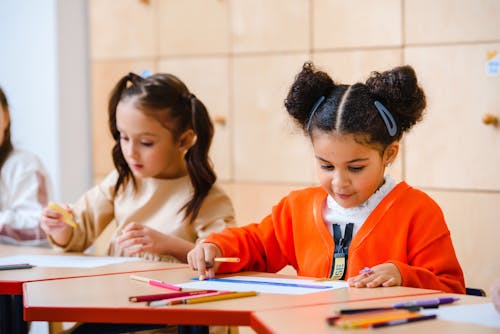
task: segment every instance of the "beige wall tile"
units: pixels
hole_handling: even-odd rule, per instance
[[[90,50],[92,59],[109,59],[141,57],[150,57],[156,54],[156,45],[155,16],[156,0],[149,1],[149,3],[136,0],[91,0],[89,6]]]
[[[392,49],[370,50],[341,51],[329,52],[315,52],[312,57],[314,62],[317,67],[327,72],[336,81],[344,83],[351,84],[358,82],[365,82],[370,75],[372,71],[385,71],[402,64],[403,52],[401,48],[396,48]]]
[[[500,117],[500,83],[499,76],[487,76],[485,71],[487,55],[493,49],[500,53],[500,44],[478,44],[470,45],[407,48],[405,56],[406,61],[414,66],[428,99],[428,106],[423,122],[416,126],[407,138],[406,153],[407,179],[414,185],[424,187],[480,189],[500,189],[500,177],[498,177],[498,166],[500,166],[500,131],[498,127],[489,126],[482,124],[482,116],[490,111]]]
[[[407,44],[437,43],[487,41],[500,40],[500,1],[496,0],[405,0],[405,39]]]
[[[222,186],[232,200],[236,214],[237,226],[243,226],[252,223],[259,223],[265,217],[271,213],[274,206],[278,204],[280,200],[294,190],[310,186],[307,184],[273,184],[230,182],[223,182]]]
[[[294,51],[307,51],[309,47],[309,1],[305,0],[255,0],[251,1],[231,1],[232,27],[232,47],[234,53],[251,52]]]
[[[158,70],[162,72],[168,72],[178,76],[188,87],[206,106],[213,120],[222,118],[227,122],[224,124],[214,122],[215,134],[210,153],[218,178],[224,180],[228,180],[232,178],[231,167],[231,149],[232,145],[230,132],[232,121],[229,112],[229,90],[228,57],[203,57],[164,59],[159,62]]]
[[[465,275],[466,285],[470,287],[482,288],[488,292],[490,286],[496,278],[500,278],[500,267],[498,257],[500,253],[500,243],[498,239],[500,235],[500,217],[497,209],[500,202],[500,194],[486,193],[472,193],[437,191],[427,192],[436,200],[443,210],[452,238],[457,255]]]
[[[401,30],[402,22],[402,13],[401,0],[380,0],[376,1],[366,0],[345,1],[341,0],[313,0],[313,49],[320,49],[341,48],[352,47],[393,46],[400,46],[402,43],[402,34]]]
[[[140,73],[143,69],[155,70],[153,61],[142,61],[140,62],[126,61],[100,62],[94,61],[92,65],[92,136],[94,179],[99,180],[109,172],[114,169],[111,152],[114,142],[111,136],[108,125],[108,103],[109,95],[114,86],[120,78],[130,72]]]
[[[300,182],[309,182],[314,178],[313,165],[313,157],[309,139],[303,135],[293,123],[285,110],[283,103],[294,77],[300,70],[303,62],[309,58],[305,55],[239,57],[234,59],[234,112],[233,133],[234,147],[234,177],[238,181]]]
[[[228,52],[229,34],[229,18],[228,1],[184,0],[185,1],[169,0],[159,0],[158,19],[158,42],[160,55],[203,55]]]

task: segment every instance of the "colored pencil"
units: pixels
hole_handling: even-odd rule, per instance
[[[240,298],[245,297],[256,296],[258,292],[252,291],[247,291],[243,292],[236,292],[226,293],[210,296],[199,297],[188,299],[183,302],[183,304],[193,304],[209,302],[222,300]]]
[[[214,292],[218,291],[216,290],[195,290],[191,291],[177,292],[171,293],[157,294],[145,295],[133,296],[129,297],[129,301],[134,302],[138,302],[151,301],[171,299],[180,297],[184,297],[203,294]]]
[[[404,319],[421,316],[421,314],[417,312],[412,312],[402,309],[396,309],[392,310],[384,311],[379,311],[346,315],[342,316],[334,322],[334,325],[345,329],[356,328],[369,328],[372,324],[386,322],[394,320]]]
[[[212,289],[212,292],[208,292],[203,294],[194,295],[167,299],[152,301],[147,302],[147,305],[151,307],[155,307],[171,305],[183,304],[187,300],[195,298],[199,298],[209,296],[224,294],[231,293],[231,291],[213,291]]]
[[[240,262],[240,258],[236,257],[217,257],[213,259],[215,260],[213,261],[218,262],[230,262],[235,263]]]
[[[375,323],[371,325],[371,328],[379,328],[391,326],[398,325],[415,322],[425,320],[435,319],[437,317],[436,313],[431,315],[425,315],[416,317],[412,317],[403,319],[395,320],[384,322]]]
[[[180,291],[183,289],[180,287],[167,283],[157,280],[151,279],[144,277],[134,275],[130,275],[130,278],[136,280],[140,281],[145,282],[153,286],[155,286],[169,289],[171,290]]]

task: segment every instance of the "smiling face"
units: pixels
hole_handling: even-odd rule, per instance
[[[134,176],[140,178],[144,178],[148,177],[169,179],[176,178],[187,175],[186,165],[184,159],[184,154],[186,149],[183,145],[183,138],[186,134],[181,135],[177,141],[172,132],[168,129],[157,119],[148,115],[136,107],[134,97],[120,102],[117,107],[116,116],[116,120],[117,128],[120,133],[120,146],[124,157]]]
[[[382,154],[374,147],[356,142],[354,135],[350,134],[341,135],[334,132],[326,132],[315,130],[312,137],[313,148],[316,159],[317,172],[321,185],[339,205],[345,208],[355,207],[365,202],[384,182],[384,173],[386,165],[394,160],[398,151],[399,143],[395,142],[389,145]]]

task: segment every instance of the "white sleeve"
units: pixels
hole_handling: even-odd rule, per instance
[[[17,156],[12,162],[7,160],[2,169],[1,199],[0,212],[0,236],[3,238],[9,238],[19,241],[25,241],[41,239],[46,239],[39,226],[42,209],[46,205],[48,194],[47,177],[38,160],[29,154],[20,159]]]

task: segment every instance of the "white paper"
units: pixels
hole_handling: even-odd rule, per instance
[[[500,313],[496,312],[492,303],[486,303],[482,304],[478,304],[449,306],[441,306],[436,309],[424,309],[421,313],[430,314],[437,314],[438,318],[444,320],[464,323],[477,324],[491,327],[500,328]]]
[[[69,255],[67,256],[45,255],[16,255],[18,256],[0,257],[0,265],[11,264],[28,263],[35,266],[42,267],[56,267],[79,268],[91,268],[113,264],[139,260],[139,258],[131,257],[110,257],[88,256],[73,256]]]
[[[203,281],[195,280],[177,285],[184,288],[199,289],[228,290],[231,291],[254,291],[264,293],[285,294],[296,295],[312,293],[347,287],[349,285],[344,281],[321,281],[297,279],[287,279],[247,276],[232,276],[223,278],[234,280],[254,281],[257,283],[249,283],[225,282],[214,280],[205,280]],[[307,285],[327,287],[322,289],[296,286],[281,286],[272,283],[280,283],[294,285]]]

